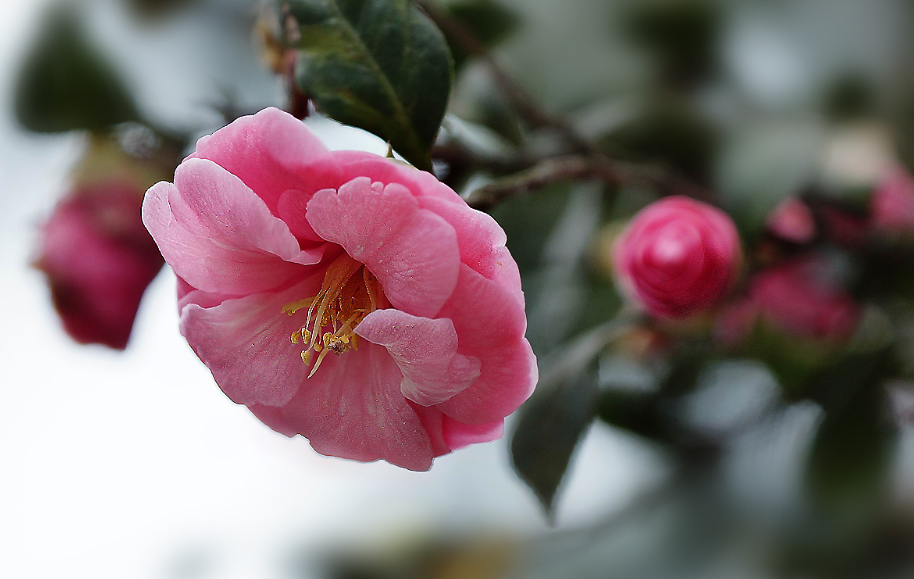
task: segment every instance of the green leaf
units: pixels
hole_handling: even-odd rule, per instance
[[[540,392],[523,407],[511,444],[511,450],[513,465],[519,476],[534,492],[551,520],[554,515],[554,499],[579,440],[593,419],[597,388],[595,371],[589,371],[561,383],[551,389]]]
[[[868,512],[888,491],[888,477],[897,440],[897,428],[891,418],[887,393],[883,383],[892,366],[887,354],[880,352],[875,354],[853,355],[834,368],[825,381],[827,389],[822,402],[826,414],[816,434],[807,465],[807,487],[818,505],[837,515],[852,515]]]
[[[296,81],[321,112],[340,122],[365,129],[388,141],[397,152],[420,169],[431,170],[430,150],[435,140],[447,105],[452,79],[452,61],[444,37],[431,21],[408,0],[277,0],[277,5],[284,20],[284,44],[297,49]]]
[[[138,113],[133,99],[113,69],[88,41],[73,12],[68,9],[59,9],[50,13],[38,41],[26,58],[18,80],[15,96],[15,110],[18,121],[27,129],[38,132],[60,132],[72,130],[98,130],[124,122],[138,119]]]

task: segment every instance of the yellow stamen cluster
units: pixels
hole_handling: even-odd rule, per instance
[[[301,353],[302,361],[310,366],[314,351],[318,354],[308,376],[312,377],[329,351],[338,355],[353,349],[357,350],[359,338],[354,332],[357,325],[370,313],[385,306],[386,299],[376,278],[361,264],[344,253],[328,267],[320,292],[316,296],[288,304],[282,310],[290,316],[308,307],[305,324],[291,335],[291,343],[307,346]]]

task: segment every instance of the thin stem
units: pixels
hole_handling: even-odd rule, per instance
[[[610,186],[630,185],[657,188],[669,193],[679,193],[699,198],[706,198],[707,194],[703,189],[657,165],[633,163],[612,159],[604,155],[593,156],[569,156],[543,160],[531,168],[492,182],[474,191],[467,200],[468,204],[476,209],[487,210],[503,200],[542,188],[552,183],[571,180],[592,179],[601,181]]]

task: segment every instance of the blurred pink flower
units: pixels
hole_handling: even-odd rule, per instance
[[[829,277],[821,260],[814,258],[806,258],[768,269],[757,274],[750,282],[749,294],[762,319],[777,329],[802,337],[835,340],[846,339],[855,330],[860,314],[860,308],[851,297]]]
[[[162,182],[148,190],[143,210],[144,222],[179,279],[180,330],[225,393],[281,434],[306,436],[319,453],[362,461],[384,460],[412,470],[427,470],[435,457],[470,444],[496,439],[503,433],[503,420],[531,394],[537,375],[535,359],[525,336],[526,320],[518,270],[505,245],[504,231],[487,215],[473,210],[454,192],[431,175],[395,161],[356,151],[329,152],[300,121],[277,109],[269,109],[237,121],[198,142],[196,152],[177,168],[174,184]]]
[[[126,347],[142,295],[164,263],[140,218],[142,191],[129,185],[107,184],[78,189],[61,200],[42,229],[37,267],[47,275],[54,304],[69,335],[79,343],[100,343],[119,350]]]
[[[617,277],[624,291],[636,299],[651,313],[658,316],[674,318],[681,317],[709,308],[725,293],[735,279],[740,262],[740,244],[738,234],[731,218],[717,208],[682,196],[675,196],[662,199],[646,207],[634,217],[616,241],[613,254]]]
[[[815,237],[816,227],[812,212],[804,202],[794,196],[782,201],[769,216],[767,223],[768,230],[776,236],[784,240],[800,244],[807,243]]]
[[[898,167],[892,171],[880,182],[871,195],[870,201],[871,225],[878,230],[893,232],[902,232],[914,230],[914,178],[904,168]]]

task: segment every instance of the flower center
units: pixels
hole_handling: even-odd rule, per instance
[[[365,266],[344,253],[330,264],[325,274],[321,289],[316,296],[285,305],[281,311],[291,316],[307,307],[307,317],[304,325],[291,335],[291,343],[305,346],[301,353],[304,364],[311,364],[314,352],[319,353],[308,376],[312,377],[329,351],[338,355],[353,349],[357,350],[359,337],[353,332],[360,322],[372,312],[389,306],[379,282]]]

